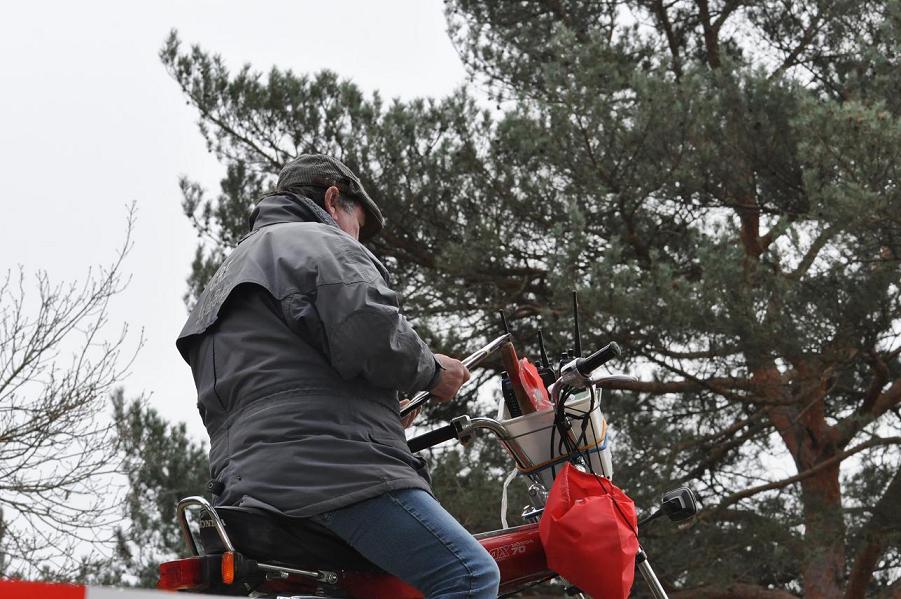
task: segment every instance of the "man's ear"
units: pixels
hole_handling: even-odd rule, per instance
[[[340,193],[340,192],[336,186],[331,186],[325,191],[323,204],[326,211],[333,219],[337,217],[337,203]]]

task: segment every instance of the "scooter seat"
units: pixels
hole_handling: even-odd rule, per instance
[[[336,536],[329,530],[308,518],[294,518],[281,516],[259,508],[231,506],[221,506],[214,509],[225,524],[226,533],[236,550],[247,558],[260,562],[308,570],[345,570],[369,572],[378,572],[382,571],[344,541]],[[206,554],[224,552],[225,548],[209,518],[201,514],[200,539]]]

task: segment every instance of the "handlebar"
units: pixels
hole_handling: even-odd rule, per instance
[[[617,342],[612,342],[585,358],[576,358],[562,367],[560,377],[548,390],[555,399],[556,395],[563,386],[570,386],[583,388],[590,383],[590,378],[591,373],[605,363],[621,354],[621,350]]]
[[[489,430],[505,446],[515,461],[518,468],[525,470],[533,467],[533,463],[511,433],[503,423],[491,418],[483,417],[470,418],[466,414],[453,419],[450,424],[430,432],[408,440],[408,445],[413,453],[428,448],[455,437],[463,443],[468,443],[479,430]],[[449,429],[454,430],[451,435],[447,437]]]
[[[408,440],[407,444],[411,452],[414,453],[434,446],[457,437],[457,428],[452,424],[448,424]]]
[[[621,347],[615,342],[611,342],[604,347],[585,358],[577,358],[562,368],[560,377],[551,387],[556,387],[560,384],[572,384],[579,383],[583,386],[588,383],[588,378],[592,372],[608,361],[621,355]],[[486,357],[510,340],[511,335],[506,333],[487,344],[474,353],[462,360],[463,365],[468,369],[472,368],[478,364]],[[416,394],[410,402],[400,410],[400,416],[403,418],[415,410],[431,396],[427,390]],[[443,440],[448,440],[453,437],[449,437]]]
[[[588,376],[595,370],[610,360],[620,356],[622,352],[620,346],[615,342],[610,342],[609,344],[595,352],[586,358],[580,358],[576,360],[575,368],[584,376]]]
[[[429,448],[449,440],[456,438],[466,443],[475,429],[483,428],[491,430],[508,449],[517,461],[518,466],[525,467],[531,464],[527,456],[521,454],[517,444],[513,443],[509,433],[503,424],[490,418],[479,418],[471,419],[467,416],[459,416],[448,424],[408,440],[407,444],[413,453]],[[614,383],[632,382],[638,380],[633,377],[619,375],[597,378],[590,377],[594,371],[607,362],[621,355],[621,348],[616,342],[612,342],[587,357],[575,359],[563,367],[560,378],[548,389],[555,398],[562,385],[575,385],[581,387],[593,385],[604,386]],[[496,339],[465,360],[467,367],[480,361],[487,355],[498,348],[510,338],[508,333]],[[428,398],[428,392],[417,394],[413,401],[420,403]],[[412,402],[401,411],[402,415],[411,407]]]

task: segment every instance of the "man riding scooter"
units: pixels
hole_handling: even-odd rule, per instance
[[[351,169],[327,155],[301,155],[283,167],[274,192],[261,199],[251,216],[251,229],[208,282],[177,339],[178,350],[191,367],[198,393],[198,407],[210,437],[211,488],[217,505],[254,506],[292,517],[311,518],[347,542],[370,561],[421,590],[429,598],[496,598],[500,573],[485,549],[433,499],[424,462],[407,449],[397,394],[428,390],[439,402],[451,399],[470,374],[459,360],[431,352],[400,313],[396,294],[388,287],[388,275],[382,263],[362,244],[380,231],[385,220]]]

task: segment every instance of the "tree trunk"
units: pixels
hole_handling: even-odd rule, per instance
[[[801,497],[805,529],[804,541],[806,549],[802,563],[802,575],[805,599],[841,599],[843,595],[842,584],[845,561],[844,549],[845,529],[843,518],[841,489],[839,480],[840,462],[801,480]],[[823,399],[812,399],[810,394],[801,394],[799,404],[803,406],[800,410],[797,405],[779,406],[770,410],[769,415],[794,459],[798,472],[804,472],[831,458],[836,452],[832,431],[825,420]]]
[[[805,538],[806,551],[802,567],[802,573],[804,584],[804,595],[806,599],[839,599],[843,596],[842,581],[844,570],[844,545],[845,529],[842,515],[839,476],[839,464],[833,467],[827,468],[802,482],[802,499],[804,506]]]

